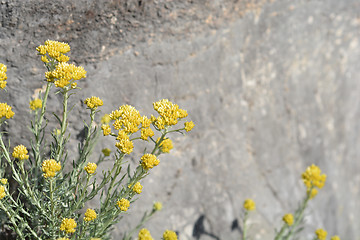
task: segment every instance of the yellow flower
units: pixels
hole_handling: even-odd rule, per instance
[[[331,240],[340,240],[340,237],[336,235],[332,237],[331,236]]]
[[[6,117],[8,119],[12,118],[14,116],[14,112],[12,111],[10,106],[6,103],[0,103],[0,119],[4,117]]]
[[[89,174],[94,174],[97,168],[97,165],[95,163],[91,163],[89,162],[84,168],[85,171]]]
[[[69,61],[69,57],[65,55],[61,54],[60,56],[55,58],[58,62],[68,62]]]
[[[133,106],[127,105],[121,105],[118,110],[113,111],[110,115],[111,120],[115,120],[113,124],[113,125],[116,130],[120,130],[121,129],[125,131],[125,133],[129,134],[137,132],[141,123],[143,120],[138,110],[136,110]]]
[[[307,190],[307,194],[309,195],[309,199],[311,199],[315,197],[318,193],[318,190],[316,188],[312,188],[310,192],[310,189]]]
[[[104,124],[108,124],[111,120],[110,115],[109,114],[105,114],[101,119],[101,123]]]
[[[151,235],[149,231],[146,229],[144,228],[140,230],[138,236],[138,240],[154,240]]]
[[[195,125],[191,120],[190,122],[186,122],[184,123],[185,129],[187,132],[191,131]]]
[[[143,186],[139,183],[141,182],[136,182],[133,186],[131,185],[128,186],[128,188],[132,188],[132,192],[133,191],[138,194],[140,194],[142,191]]]
[[[92,238],[89,240],[101,240],[101,238]]]
[[[169,126],[177,124],[179,119],[186,117],[188,115],[186,111],[187,110],[180,109],[178,105],[171,102],[167,99],[163,99],[161,100],[153,103],[154,110],[158,112],[160,116],[155,120],[155,124],[159,129],[163,129],[165,126]]]
[[[57,172],[61,170],[61,164],[53,159],[49,159],[44,161],[43,160],[42,166],[43,176],[46,178],[51,178],[55,176]]]
[[[166,138],[164,139],[163,139],[159,146],[160,146],[160,148],[161,152],[165,153],[169,153],[172,148],[173,150],[173,144],[171,140],[172,139]],[[158,138],[156,142],[159,142],[160,138]]]
[[[121,140],[114,145],[123,153],[128,154],[130,154],[133,150],[133,142],[125,138],[126,139],[119,139]]]
[[[160,202],[155,202],[153,205],[153,209],[156,211],[160,211],[162,208],[162,203]]]
[[[58,240],[71,240],[69,238],[65,238],[64,236],[64,238],[62,237],[57,239]]]
[[[294,222],[294,219],[292,214],[286,214],[283,216],[283,220],[288,226],[292,226]]]
[[[41,61],[45,63],[48,63],[50,61],[48,59],[45,55],[41,57]]]
[[[0,88],[4,89],[6,87],[6,83],[8,82],[4,81],[7,79],[7,74],[6,76],[7,69],[6,65],[5,65],[1,63],[0,64]]]
[[[74,233],[75,231],[75,227],[76,229],[77,225],[74,219],[70,218],[63,218],[62,222],[61,223],[60,229],[61,231],[65,231],[67,233]]]
[[[111,150],[109,148],[106,148],[102,149],[102,151],[103,155],[104,153],[104,156],[110,156]]]
[[[45,73],[45,77],[46,77],[48,82],[54,82],[55,86],[58,87],[63,88],[70,84],[72,84],[74,80],[79,80],[86,77],[86,72],[82,66],[78,67],[73,64],[69,64],[65,62],[62,62],[57,65],[55,70],[48,72]]]
[[[147,141],[148,139],[148,137],[150,137],[154,136],[154,134],[153,130],[149,127],[145,128],[142,128],[141,131],[141,139]]]
[[[100,98],[93,96],[91,98],[87,98],[84,102],[88,107],[88,108],[95,109],[98,107],[103,105],[103,101]]]
[[[30,100],[29,106],[31,110],[34,110],[42,108],[42,100],[37,98],[38,99],[35,99],[31,101]]]
[[[125,211],[127,211],[130,205],[130,204],[129,200],[123,198],[121,199],[118,201],[117,200],[117,204],[120,209],[120,210]]]
[[[308,167],[304,173],[302,174],[302,178],[304,183],[308,189],[313,188],[311,187],[316,187],[320,189],[324,186],[326,180],[326,176],[325,174],[321,174],[321,171],[319,167],[313,164],[312,165]]]
[[[8,183],[8,179],[4,178],[3,178],[1,179],[0,180],[1,184],[6,185]]]
[[[5,187],[1,185],[0,186],[0,199],[3,199],[6,195],[5,191]]]
[[[155,166],[157,166],[160,162],[155,155],[151,154],[144,154],[141,158],[141,164],[144,170],[148,170],[154,167]]]
[[[92,209],[88,208],[86,212],[85,213],[84,221],[88,222],[96,219],[97,215],[95,211]]]
[[[243,206],[245,210],[246,209],[247,211],[251,211],[256,209],[256,205],[254,201],[251,199],[246,199],[244,202]]]
[[[316,236],[317,234],[317,239],[322,240],[326,240],[327,232],[325,230],[321,229],[317,229],[315,232]]]
[[[178,238],[177,239],[177,235],[174,231],[168,230],[166,230],[163,234],[163,239],[166,240],[177,240]]]
[[[15,147],[14,147],[12,155],[13,157],[18,159],[21,160],[25,160],[29,158],[29,155],[27,155],[28,151],[24,145],[19,145]]]
[[[106,136],[110,134],[111,134],[111,129],[109,125],[105,124],[104,123],[101,127],[101,128],[103,131],[103,135]]]
[[[36,48],[40,55],[44,55],[48,52],[49,56],[55,59],[59,58],[62,54],[64,54],[70,51],[70,47],[67,43],[55,41],[53,40],[47,40],[44,45],[41,45]]]

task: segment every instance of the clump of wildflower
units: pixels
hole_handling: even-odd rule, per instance
[[[326,240],[327,232],[325,230],[321,229],[317,229],[315,232],[315,233],[317,237],[317,239],[322,240]]]
[[[141,182],[137,182],[133,185],[134,186],[130,185],[127,187],[133,189],[131,190],[138,194],[140,194],[142,191],[143,186],[139,183]]]
[[[29,155],[27,155],[28,151],[24,145],[19,145],[15,147],[14,147],[12,155],[13,157],[18,159],[21,160],[25,160],[29,158]]]
[[[69,53],[68,52],[70,51],[70,47],[67,43],[50,40],[46,40],[44,45],[41,45],[36,48],[40,55],[42,55],[42,59],[40,59],[44,62],[48,62],[46,55],[47,54],[52,58],[58,61],[59,62],[65,62],[69,61],[69,57],[63,54]]]
[[[191,131],[195,125],[191,120],[190,122],[186,122],[184,123],[185,129],[187,132]]]
[[[118,135],[116,139],[120,141],[115,144],[115,145],[120,151],[126,154],[130,154],[133,150],[133,143],[134,142],[130,141],[129,137],[125,131],[126,130],[119,130]]]
[[[65,231],[67,233],[74,233],[75,231],[75,227],[76,229],[77,225],[74,219],[70,218],[63,218],[62,222],[61,223],[60,229],[61,231]]]
[[[103,131],[103,135],[106,136],[110,134],[111,134],[111,129],[109,125],[105,124],[104,123],[101,127],[101,128]]]
[[[336,235],[332,237],[331,236],[331,240],[340,240],[340,237]]]
[[[117,130],[123,130],[125,133],[130,134],[137,132],[142,121],[142,118],[138,110],[135,109],[135,107],[128,105],[121,105],[118,110],[113,111],[110,115],[111,120],[115,120],[113,124],[114,128]]]
[[[162,208],[163,207],[161,202],[155,202],[153,205],[153,209],[156,211],[160,211]]]
[[[163,239],[166,240],[177,240],[178,238],[177,239],[177,235],[174,231],[168,230],[166,230],[163,234]]]
[[[294,218],[292,214],[286,214],[283,216],[283,220],[288,226],[292,226],[294,222]]]
[[[154,240],[151,235],[149,231],[146,229],[144,228],[140,230],[138,236],[138,240]]]
[[[101,119],[101,123],[104,124],[108,124],[111,120],[110,115],[109,114],[105,114]]]
[[[92,209],[88,208],[86,212],[85,213],[84,221],[88,222],[96,219],[97,215],[95,211]]]
[[[243,206],[245,210],[246,209],[247,211],[251,211],[256,209],[256,205],[254,201],[251,199],[246,199],[244,202]]]
[[[96,109],[98,107],[103,105],[103,101],[100,98],[93,96],[91,98],[87,98],[84,102],[88,107],[88,108],[92,109]]]
[[[42,100],[37,98],[35,99],[31,101],[30,100],[29,106],[31,110],[41,109],[40,108],[42,107]]]
[[[55,176],[57,172],[61,170],[61,164],[53,159],[49,159],[44,161],[43,160],[42,166],[43,176],[46,178],[51,178]]]
[[[6,117],[8,119],[12,118],[14,116],[14,112],[10,109],[13,109],[6,103],[0,103],[0,119],[4,117]]]
[[[51,71],[45,73],[45,76],[48,82],[54,82],[55,86],[58,87],[63,88],[70,84],[74,83],[75,80],[79,80],[86,77],[86,72],[82,66],[78,67],[73,64],[69,64],[65,62],[62,62],[57,65],[55,70]]]
[[[0,180],[1,184],[6,185],[8,183],[8,179],[4,178],[3,178]]]
[[[97,165],[95,163],[91,163],[89,162],[84,168],[85,171],[89,174],[94,174],[97,168]]]
[[[176,125],[177,124],[179,119],[187,117],[188,114],[187,114],[186,110],[180,109],[178,105],[171,102],[167,99],[163,99],[161,100],[153,103],[154,110],[158,112],[160,116],[154,120],[154,122],[155,126],[159,129],[163,129],[168,126]]]
[[[304,183],[308,189],[313,188],[311,187],[316,187],[320,189],[324,186],[326,180],[326,176],[325,174],[321,174],[321,171],[319,167],[313,164],[312,165],[308,167],[304,173],[302,174],[302,178]]]
[[[160,162],[155,155],[151,154],[144,154],[141,158],[141,164],[144,170],[148,170],[154,167],[155,166],[157,166]]]
[[[102,149],[102,151],[103,155],[104,153],[104,156],[110,156],[111,150],[109,148],[106,148]]]
[[[141,131],[141,139],[147,141],[148,139],[148,137],[150,137],[154,136],[154,134],[153,130],[149,127],[145,128],[142,128]]]
[[[163,139],[159,146],[160,147],[160,151],[164,153],[169,153],[172,148],[173,150],[173,144],[171,139],[167,138]],[[160,138],[159,139],[158,137],[157,142],[159,142]]]
[[[7,79],[7,73],[6,75],[7,69],[6,65],[2,64],[1,62],[0,64],[0,88],[4,89],[6,87],[6,83],[8,82],[4,81]]]
[[[121,199],[118,201],[117,200],[117,204],[120,209],[120,210],[125,211],[127,211],[130,205],[130,204],[129,200],[123,198]]]
[[[5,187],[1,185],[0,186],[0,199],[3,199],[6,195],[5,191]]]

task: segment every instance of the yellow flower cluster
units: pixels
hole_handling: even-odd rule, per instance
[[[129,134],[137,132],[139,130],[139,126],[142,121],[142,118],[138,110],[136,110],[133,106],[127,105],[121,105],[118,110],[113,111],[110,115],[111,120],[115,120],[116,121],[112,124],[116,130],[120,130],[120,129],[124,130],[125,133]]]
[[[4,89],[6,87],[6,83],[8,82],[4,81],[7,79],[7,74],[6,76],[7,69],[6,65],[5,65],[1,63],[0,64],[0,88]]]
[[[37,98],[35,99],[31,101],[30,100],[29,106],[31,110],[41,109],[40,108],[42,107],[42,100]]]
[[[53,159],[49,159],[44,161],[43,160],[42,167],[42,171],[44,172],[43,176],[46,178],[51,178],[55,176],[57,172],[61,170],[61,164]]]
[[[65,62],[62,62],[57,65],[55,70],[53,71],[46,72],[45,75],[46,77],[48,82],[54,82],[55,86],[58,87],[63,88],[69,85],[69,84],[73,84],[75,80],[79,80],[86,77],[86,72],[82,66],[78,67],[73,64],[69,64]]]
[[[177,239],[177,235],[174,231],[168,230],[166,230],[163,234],[163,239],[166,240],[177,240],[178,238]]]
[[[246,199],[244,202],[243,206],[245,210],[246,209],[247,211],[251,211],[256,209],[256,205],[254,201],[251,199]]]
[[[317,237],[317,239],[322,240],[326,240],[327,232],[325,230],[321,229],[317,229],[315,232],[315,233]]]
[[[5,187],[1,185],[0,186],[0,199],[3,199],[6,195],[5,191]]]
[[[29,155],[27,155],[28,151],[24,145],[19,145],[15,147],[14,147],[12,155],[13,157],[18,159],[21,160],[25,160],[29,158]]]
[[[136,182],[133,186],[131,185],[128,186],[128,188],[132,188],[132,192],[133,191],[138,194],[140,194],[142,191],[143,186],[139,183],[141,182]]]
[[[117,200],[117,204],[120,209],[120,210],[125,211],[127,211],[130,205],[130,204],[129,200],[123,198],[121,199],[118,201]]]
[[[317,193],[317,189],[314,188],[316,187],[320,189],[324,186],[326,180],[326,176],[325,174],[321,174],[321,171],[319,167],[313,164],[312,165],[308,167],[304,173],[302,173],[302,178],[304,183],[307,188],[307,192],[310,198],[313,198]]]
[[[336,235],[332,237],[331,236],[331,240],[340,240],[340,237]]]
[[[69,61],[69,57],[63,54],[69,53],[68,52],[70,51],[70,47],[67,43],[50,40],[46,40],[44,45],[39,45],[36,49],[42,57],[41,60],[46,63],[49,61],[46,56],[47,53],[51,58],[52,58],[58,61],[59,62],[65,62]]]
[[[108,114],[104,114],[104,115],[101,119],[101,123],[104,124],[108,124],[111,120],[110,115]]]
[[[60,237],[62,238],[58,238],[57,240],[69,240],[71,239],[64,237]]]
[[[150,127],[145,127],[147,128],[142,128],[141,131],[141,139],[147,141],[148,139],[148,137],[152,137],[154,136],[154,132],[153,131]]]
[[[102,151],[103,155],[104,153],[104,156],[110,156],[111,150],[109,148],[106,148],[102,149]]]
[[[163,99],[161,100],[153,103],[153,106],[154,110],[158,112],[160,116],[155,119],[153,119],[154,121],[155,126],[159,129],[163,129],[168,126],[176,125],[177,124],[179,119],[187,117],[188,115],[186,110],[180,109],[178,105],[171,102],[167,99]]]
[[[184,123],[185,129],[187,132],[191,131],[195,125],[191,120],[190,122],[186,122]]]
[[[6,185],[8,183],[8,179],[4,178],[3,178],[1,179],[0,180],[1,184]]]
[[[85,215],[84,220],[84,221],[88,222],[96,219],[97,215],[95,211],[92,209],[88,208],[84,215]]]
[[[84,168],[85,171],[89,174],[94,174],[97,168],[97,165],[95,163],[91,163],[89,162]]]
[[[106,136],[110,134],[111,134],[111,129],[109,125],[105,124],[104,123],[101,127],[101,128],[103,131],[103,135]]]
[[[12,118],[14,116],[14,112],[10,109],[13,109],[6,103],[0,103],[0,119],[3,119],[1,118],[6,117],[8,119]]]
[[[120,141],[115,144],[115,145],[122,153],[129,154],[133,151],[133,143],[134,142],[130,141],[129,137],[125,131],[126,130],[119,130],[118,135],[116,139]]]
[[[172,148],[173,150],[173,144],[171,140],[172,139],[166,138],[164,139],[163,139],[159,146],[161,151],[161,152],[165,153],[169,153]],[[159,138],[158,137],[157,142],[161,139]]]
[[[162,203],[160,202],[155,202],[153,205],[153,209],[156,211],[160,211],[162,208]]]
[[[141,158],[141,164],[144,170],[148,170],[154,167],[155,166],[157,166],[160,162],[155,155],[151,154],[144,154]]]
[[[88,108],[92,109],[96,109],[98,107],[103,105],[103,101],[98,97],[92,96],[91,98],[87,98],[84,102],[88,107]]]
[[[70,218],[63,218],[62,222],[61,223],[60,229],[61,231],[65,231],[67,233],[74,233],[75,231],[76,226],[77,228],[77,224],[74,219]]]
[[[288,226],[292,226],[294,222],[294,218],[292,214],[286,214],[283,216],[283,220]]]
[[[151,235],[149,231],[146,229],[144,228],[140,230],[138,236],[138,240],[154,240]]]

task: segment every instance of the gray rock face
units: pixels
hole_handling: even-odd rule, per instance
[[[67,42],[72,46],[71,59],[84,66],[88,72],[86,80],[79,83],[82,90],[71,100],[78,106],[69,120],[73,131],[80,131],[87,112],[79,100],[93,95],[104,99],[103,113],[107,113],[123,104],[133,104],[141,113],[151,114],[152,102],[166,97],[186,110],[197,127],[185,137],[174,135],[174,149],[171,154],[161,156],[161,163],[143,183],[144,191],[125,218],[114,230],[114,236],[118,236],[137,222],[144,210],[149,209],[154,200],[163,202],[164,208],[146,226],[157,240],[166,228],[178,231],[180,239],[239,239],[240,231],[236,224],[240,219],[244,199],[253,198],[257,204],[257,211],[251,214],[252,226],[249,233],[255,239],[271,239],[274,235],[273,228],[280,228],[282,215],[295,210],[306,191],[300,179],[301,173],[312,163],[317,164],[328,177],[326,185],[311,202],[306,214],[304,238],[311,240],[314,230],[321,227],[328,230],[330,236],[337,234],[343,239],[360,239],[359,221],[360,209],[360,164],[359,160],[360,74],[360,22],[359,17],[360,5],[357,0],[300,1],[170,1],[166,0],[152,1],[29,1],[0,1],[0,62],[8,65],[8,93],[1,93],[1,99],[12,105],[16,114],[7,129],[11,132],[12,145],[26,141],[27,135],[28,102],[35,89],[42,88],[45,71],[34,48],[48,38]],[[50,98],[52,111],[60,111],[61,106],[54,95]],[[112,147],[114,143],[105,139],[97,148]],[[76,150],[76,137],[69,142],[70,149]]]

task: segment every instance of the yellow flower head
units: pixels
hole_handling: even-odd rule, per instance
[[[37,98],[35,99],[31,101],[30,100],[29,106],[31,110],[36,110],[42,108],[42,100]]]
[[[126,134],[124,130],[120,130],[118,134],[117,140],[120,140],[115,145],[122,153],[126,154],[130,154],[133,150],[133,142],[129,140],[129,138],[127,134]]]
[[[137,182],[133,185],[134,186],[130,185],[128,187],[133,189],[131,190],[138,194],[140,194],[142,191],[143,186],[139,183],[141,182]]]
[[[103,155],[104,153],[104,156],[110,156],[111,150],[109,148],[106,148],[102,149],[102,151]]]
[[[141,131],[141,139],[147,141],[148,139],[148,137],[150,137],[154,136],[154,134],[153,130],[149,127],[145,128],[142,128]]]
[[[111,129],[109,125],[105,124],[104,123],[101,127],[101,128],[103,131],[103,135],[106,136],[110,134],[111,134]]]
[[[28,151],[24,145],[19,145],[15,147],[14,147],[12,155],[13,157],[18,159],[21,160],[25,160],[29,158],[29,155],[27,155]]]
[[[86,212],[85,213],[84,221],[88,222],[96,219],[97,215],[95,211],[92,209],[88,208]]]
[[[0,64],[0,88],[4,89],[6,87],[6,83],[8,82],[4,81],[7,79],[7,73],[6,75],[7,69],[6,65],[2,64],[1,62]]]
[[[120,210],[125,211],[127,211],[130,205],[130,204],[129,200],[123,198],[121,199],[118,201],[117,200],[117,204],[120,209]]]
[[[0,119],[4,117],[6,117],[8,119],[12,118],[14,116],[14,112],[10,109],[13,109],[6,103],[0,103]]]
[[[58,240],[71,240],[69,238],[61,237],[61,238],[56,239]]]
[[[8,179],[4,178],[3,178],[1,179],[0,180],[1,184],[6,185],[8,183]]]
[[[315,232],[316,235],[318,240],[326,240],[327,232],[325,230],[321,229],[317,229]]]
[[[302,174],[302,178],[304,183],[308,189],[313,188],[311,187],[316,187],[320,189],[324,186],[326,180],[326,176],[325,174],[321,174],[321,171],[319,167],[313,164],[312,165],[308,167],[304,173]]]
[[[166,240],[177,240],[178,238],[177,239],[177,235],[174,231],[168,230],[166,230],[163,234],[163,239]]]
[[[48,54],[50,57],[55,59],[59,61],[59,62],[67,60],[68,62],[68,58],[69,57],[62,55],[67,53],[70,51],[70,47],[67,43],[50,40],[46,40],[44,45],[41,45],[36,48],[40,55],[43,55]]]
[[[184,123],[185,129],[187,132],[191,131],[195,125],[191,120],[190,122],[186,122]]]
[[[318,193],[318,190],[315,188],[310,189],[312,190],[308,189],[307,192],[308,196],[309,194],[309,199],[311,199],[315,197]]]
[[[154,167],[155,166],[157,166],[160,162],[155,155],[151,154],[144,154],[141,158],[141,164],[144,170],[148,170]]]
[[[111,120],[115,120],[113,124],[114,128],[117,130],[124,130],[125,133],[129,134],[137,132],[139,129],[139,127],[143,120],[138,110],[135,109],[135,107],[128,105],[121,105],[118,110],[113,111],[110,115]]]
[[[160,211],[162,208],[162,203],[160,202],[155,202],[153,205],[153,209],[156,211]]]
[[[87,98],[84,102],[88,107],[88,108],[92,109],[96,109],[98,107],[103,105],[103,101],[100,98],[93,96],[91,98]]]
[[[101,123],[104,124],[108,124],[111,120],[110,115],[109,114],[105,114],[101,119]]]
[[[332,237],[331,236],[331,240],[340,240],[340,237],[336,235]]]
[[[244,202],[243,206],[245,210],[246,209],[247,211],[251,211],[256,209],[256,205],[254,201],[251,199],[246,199]]]
[[[288,226],[292,226],[294,222],[294,219],[292,214],[286,214],[283,216],[283,220]]]
[[[163,99],[161,100],[153,103],[154,110],[158,112],[160,116],[155,120],[155,124],[159,129],[163,129],[167,126],[177,125],[179,119],[187,117],[188,114],[187,114],[186,110],[180,109],[178,105],[171,102],[167,99]]]
[[[82,66],[78,67],[73,64],[69,64],[64,62],[62,62],[57,65],[55,70],[48,72],[45,73],[48,82],[54,82],[55,86],[58,87],[63,88],[69,85],[70,84],[74,83],[75,80],[79,80],[86,77],[86,72]]]
[[[75,231],[75,227],[76,229],[77,225],[74,219],[70,218],[63,218],[62,222],[61,223],[60,229],[61,231],[65,231],[67,233],[74,233]]]
[[[171,140],[172,139],[166,138],[164,139],[163,139],[159,146],[160,146],[160,151],[164,153],[169,153],[172,148],[173,150],[173,144]],[[158,138],[156,142],[159,142],[160,138]]]
[[[46,178],[51,178],[55,176],[57,172],[61,170],[61,164],[53,159],[49,159],[44,161],[43,160],[42,166],[43,176]]]
[[[89,174],[94,174],[97,168],[97,165],[95,163],[91,163],[89,162],[84,168],[85,171]]]
[[[101,238],[90,238],[90,240],[101,240]]]
[[[5,187],[1,185],[0,186],[0,199],[3,199],[6,195],[5,191]]]
[[[151,235],[149,231],[146,229],[144,228],[140,230],[138,236],[138,240],[154,240]]]

